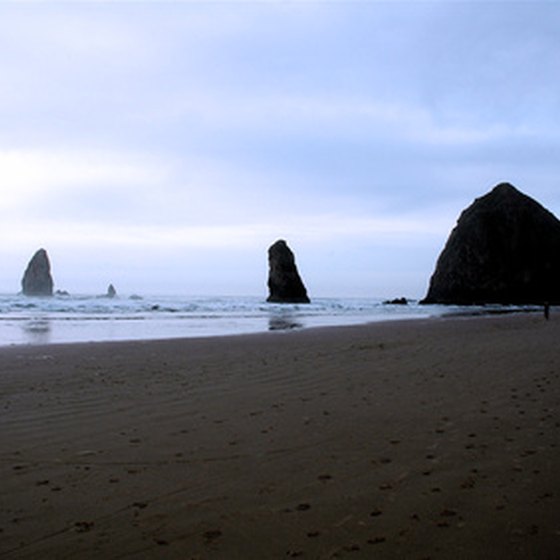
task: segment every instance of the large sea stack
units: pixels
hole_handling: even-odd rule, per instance
[[[507,183],[502,183],[463,211],[438,260],[424,303],[461,304],[465,305],[494,303],[501,304],[541,304],[545,302],[560,304],[560,221],[540,204]]]
[[[295,262],[294,255],[284,240],[278,240],[268,249],[269,265],[269,274],[268,283],[269,293],[268,302],[279,303],[309,303],[310,301],[305,287],[299,275]]]
[[[44,249],[39,249],[34,255],[30,261],[24,274],[22,281],[22,294],[29,296],[53,296],[53,280],[51,275],[49,259],[47,253]]]

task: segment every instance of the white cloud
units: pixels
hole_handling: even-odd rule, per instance
[[[20,230],[16,241],[13,237],[13,224],[5,221],[0,228],[0,244],[31,246],[39,240],[42,245],[62,247],[78,251],[95,248],[100,252],[107,248],[156,250],[159,246],[162,250],[193,249],[210,250],[249,249],[262,246],[278,238],[296,239],[300,243],[315,245],[337,241],[370,239],[376,243],[399,244],[407,240],[411,244],[422,238],[438,237],[449,225],[449,217],[438,217],[428,221],[417,216],[407,216],[359,218],[349,215],[328,215],[312,215],[284,216],[275,221],[262,222],[236,223],[228,225],[196,225],[172,226],[99,224],[95,222],[73,222],[69,220],[62,222],[44,220],[28,224]]]
[[[117,154],[110,152],[79,150],[58,150],[21,149],[0,151],[0,184],[4,187],[0,199],[0,210],[12,210],[16,208],[23,208],[38,198],[48,200],[58,198],[66,192],[73,192],[94,189],[109,185],[133,190],[148,185],[154,187],[163,182],[169,172],[162,163],[140,154]]]
[[[501,122],[478,122],[469,114],[457,112],[451,115],[439,115],[415,103],[400,101],[388,102],[372,97],[368,98],[349,95],[325,95],[314,92],[307,94],[259,94],[245,93],[241,95],[230,93],[227,97],[189,90],[173,94],[164,94],[165,100],[146,112],[134,116],[146,122],[190,122],[203,128],[219,130],[233,134],[237,131],[245,135],[251,131],[300,133],[306,137],[346,139],[351,137],[365,139],[374,137],[390,139],[436,146],[471,146],[483,142],[492,142],[511,139],[515,135],[523,136],[549,133],[548,129],[538,129]]]

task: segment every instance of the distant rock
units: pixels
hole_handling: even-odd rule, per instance
[[[55,295],[57,296],[64,297],[69,297],[70,295],[70,293],[68,291],[59,289],[55,291]]]
[[[294,255],[284,240],[278,240],[268,249],[269,269],[268,285],[269,291],[268,302],[277,303],[309,303],[310,301],[305,287],[299,275],[295,262]]]
[[[560,221],[540,204],[507,183],[502,183],[463,211],[437,262],[424,303],[461,304],[542,304],[546,301],[560,305]]]
[[[115,287],[114,288],[113,284],[109,284],[106,295],[106,297],[111,298],[112,298],[116,297],[117,293]]]
[[[39,249],[34,255],[30,261],[25,271],[23,278],[21,282],[23,294],[29,296],[53,296],[53,280],[51,275],[49,259],[47,253],[44,249]]]
[[[401,298],[396,298],[391,300],[387,300],[383,302],[384,304],[389,305],[408,305],[409,302],[408,302],[407,298],[403,297],[399,297]]]

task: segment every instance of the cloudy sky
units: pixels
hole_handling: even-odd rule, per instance
[[[235,2],[4,2],[0,4],[0,292],[17,292],[24,267],[35,250],[44,246],[50,254],[57,289],[101,294],[111,281],[123,293],[227,294],[266,295],[267,247],[279,237],[289,241],[311,296],[423,296],[436,259],[461,210],[499,182],[507,180],[560,216],[560,2],[482,2],[270,1]]]

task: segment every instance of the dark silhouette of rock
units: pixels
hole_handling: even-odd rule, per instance
[[[269,293],[268,302],[279,303],[309,303],[310,301],[305,287],[299,275],[295,262],[294,255],[284,240],[278,240],[268,249],[269,267],[269,274],[268,283]]]
[[[540,204],[507,183],[502,183],[463,211],[438,260],[424,303],[461,304],[542,304],[546,301],[556,304],[560,304],[560,221]]]
[[[401,298],[396,298],[391,300],[387,300],[383,302],[384,304],[389,305],[408,305],[409,302],[408,302],[407,298],[403,297],[399,297]]]
[[[30,296],[53,296],[53,280],[51,275],[49,259],[47,253],[44,249],[39,249],[34,255],[30,261],[24,274],[22,281],[22,294]]]
[[[106,295],[106,297],[111,298],[112,298],[116,297],[117,293],[115,288],[112,283],[108,287]]]

